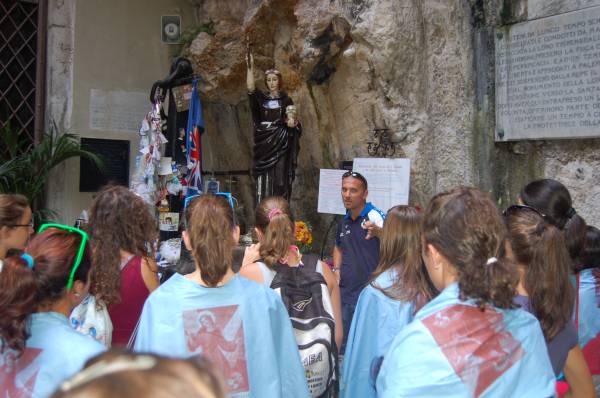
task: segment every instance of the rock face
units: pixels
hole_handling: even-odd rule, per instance
[[[535,153],[519,154],[512,144],[493,145],[493,29],[496,25],[526,18],[527,1],[519,1],[509,7],[499,0],[233,0],[229,1],[205,0],[197,7],[201,23],[214,22],[214,35],[201,32],[184,54],[193,60],[196,70],[204,79],[201,89],[207,102],[207,168],[221,170],[250,168],[252,131],[245,86],[245,64],[246,40],[250,41],[257,71],[256,82],[262,82],[262,71],[274,67],[282,72],[285,89],[296,104],[303,127],[300,159],[292,200],[297,217],[311,221],[317,232],[316,246],[320,247],[332,216],[318,215],[316,211],[319,168],[337,168],[341,161],[367,156],[367,143],[374,128],[389,128],[399,144],[395,156],[412,159],[410,203],[424,205],[434,193],[459,185],[478,185],[506,201],[513,200],[522,183],[545,176],[559,176],[572,189],[583,214],[598,223],[597,214],[591,212],[591,190],[579,191],[583,184],[598,182],[597,141],[570,143],[559,142],[528,144]],[[243,200],[249,218],[252,209],[250,179],[245,178]]]

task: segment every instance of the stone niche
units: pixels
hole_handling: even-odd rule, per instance
[[[262,71],[274,67],[282,72],[285,89],[297,105],[304,132],[301,141],[301,151],[292,201],[297,218],[310,221],[315,229],[315,249],[320,249],[333,216],[316,213],[319,168],[337,168],[340,161],[369,156],[366,149],[370,131],[377,127],[389,127],[399,145],[395,156],[412,158],[410,202],[424,204],[433,193],[460,184],[475,184],[470,133],[473,107],[472,60],[470,49],[470,8],[467,3],[439,1],[331,1],[327,0],[229,1],[206,0],[198,8],[199,24],[214,21],[214,35],[200,33],[183,54],[194,61],[195,69],[205,79],[200,91],[207,102],[207,136],[218,135],[219,140],[210,138],[205,146],[207,169],[250,168],[252,132],[245,85],[245,37],[251,41],[257,72],[256,81],[262,83]],[[245,203],[245,209],[252,209],[252,203]],[[327,242],[333,241],[331,231]]]
[[[227,1],[205,0],[197,4],[198,25],[212,23],[212,32],[199,34],[182,53],[194,62],[195,71],[203,77],[201,87],[206,119],[205,163],[208,170],[250,169],[252,130],[246,91],[245,40],[251,41],[257,72],[256,80],[262,88],[263,70],[275,67],[282,72],[285,89],[296,104],[303,127],[299,165],[291,202],[297,218],[310,221],[315,229],[315,248],[318,252],[324,244],[328,255],[334,235],[329,228],[334,217],[316,213],[319,168],[337,168],[341,161],[367,156],[367,143],[374,128],[389,128],[398,146],[395,156],[411,158],[411,180],[410,203],[424,205],[435,193],[460,185],[474,185],[491,192],[502,205],[514,200],[521,186],[532,179],[556,175],[574,192],[576,207],[584,216],[598,222],[598,213],[592,210],[593,197],[600,204],[599,194],[590,184],[600,187],[598,172],[598,140],[495,143],[494,35],[496,28],[527,20],[528,1],[472,0],[234,0]],[[238,182],[245,211],[250,224],[252,216],[252,187],[250,178],[240,178]]]

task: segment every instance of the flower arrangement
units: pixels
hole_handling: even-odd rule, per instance
[[[295,221],[295,236],[296,244],[300,250],[301,253],[305,253],[309,251],[312,247],[313,238],[312,231],[312,226],[308,222],[302,221]]]

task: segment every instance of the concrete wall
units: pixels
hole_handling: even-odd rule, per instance
[[[168,73],[172,56],[179,54],[180,46],[163,44],[161,40],[161,15],[181,15],[183,29],[190,26],[196,21],[189,0],[175,0],[147,1],[143,0],[49,0],[47,112],[46,125],[56,124],[59,131],[69,131],[84,137],[130,140],[130,176],[133,171],[135,158],[138,150],[139,138],[138,133],[95,130],[90,129],[90,91],[94,89],[149,93],[152,83],[165,77]],[[93,193],[79,193],[79,159],[72,159],[54,172],[48,187],[48,207],[58,211],[60,221],[71,224],[83,209],[89,206]],[[135,116],[138,123],[144,114]]]

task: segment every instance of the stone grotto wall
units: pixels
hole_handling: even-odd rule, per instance
[[[600,215],[594,205],[600,203],[600,140],[535,141],[494,144],[494,27],[528,19],[529,9],[537,18],[574,7],[583,7],[595,2],[551,1],[552,5],[531,0],[263,0],[196,1],[197,24],[207,26],[212,21],[212,32],[200,32],[183,54],[191,59],[203,80],[201,85],[207,118],[206,149],[206,168],[210,170],[250,169],[252,130],[246,92],[245,39],[251,42],[257,71],[256,80],[262,87],[262,71],[274,67],[282,72],[286,90],[297,105],[304,132],[292,203],[298,218],[308,219],[316,229],[316,246],[320,247],[333,216],[316,214],[319,168],[337,168],[340,161],[369,156],[365,148],[374,127],[390,129],[399,145],[396,156],[412,160],[410,203],[424,205],[434,193],[459,185],[475,185],[491,192],[503,205],[514,200],[521,186],[529,180],[546,176],[560,179],[573,191],[576,209],[596,225],[600,225]],[[237,182],[246,214],[251,217],[251,179],[240,177]],[[326,245],[329,251],[333,236],[330,232]]]

